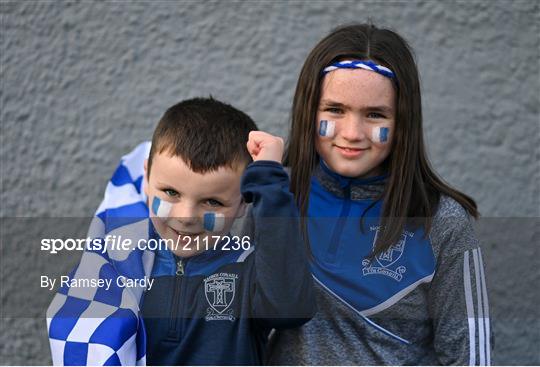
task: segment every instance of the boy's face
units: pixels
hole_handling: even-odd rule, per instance
[[[156,230],[163,239],[171,240],[178,244],[177,248],[169,248],[179,257],[190,257],[202,252],[209,248],[214,248],[214,240],[211,236],[227,235],[235,219],[244,214],[245,205],[242,200],[240,189],[241,177],[245,167],[242,163],[237,165],[233,169],[226,167],[221,167],[216,171],[209,172],[202,174],[193,172],[186,164],[182,158],[170,156],[167,152],[153,155],[150,177],[146,174],[145,190],[150,210],[150,215]],[[205,214],[210,215],[216,215],[221,222],[221,228],[211,231],[205,229],[203,221]],[[170,210],[166,216],[159,216],[154,211],[156,197],[166,204]],[[145,162],[145,173],[147,167]]]

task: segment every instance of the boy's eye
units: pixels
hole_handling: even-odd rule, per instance
[[[167,196],[172,197],[176,197],[178,196],[178,192],[174,191],[176,190],[170,189],[164,189],[163,191]]]
[[[214,207],[220,207],[224,205],[220,202],[214,199],[208,199],[206,202],[209,206]]]

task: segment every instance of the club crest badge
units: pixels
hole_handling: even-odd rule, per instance
[[[235,294],[236,282],[239,275],[227,273],[218,273],[210,276],[204,280],[205,295],[209,305],[205,319],[206,321],[221,320],[225,320],[234,321],[236,318],[233,313],[234,310],[230,307],[233,302]]]
[[[397,261],[402,257],[406,244],[408,238],[412,238],[415,233],[404,231],[399,241],[386,251],[379,254],[372,260],[368,259],[364,259],[362,263],[363,269],[363,276],[377,274],[387,276],[399,282],[401,281],[406,270],[406,266],[394,266]],[[369,231],[375,231],[375,235],[373,241],[372,248],[374,248],[379,233],[380,227],[378,226],[372,226]]]

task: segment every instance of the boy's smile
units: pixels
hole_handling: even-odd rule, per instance
[[[206,240],[211,249],[215,242],[205,237],[214,236],[226,235],[235,219],[243,215],[245,205],[242,200],[240,189],[240,183],[245,164],[236,164],[234,169],[227,167],[221,167],[214,171],[210,171],[202,174],[192,171],[182,158],[170,155],[166,152],[154,154],[150,174],[145,183],[145,192],[148,198],[150,213],[155,229],[162,238],[179,244],[177,249],[170,249],[179,257],[190,257],[202,252],[207,249]],[[204,228],[203,217],[207,213],[213,213],[220,217],[224,217],[224,225],[216,231],[209,231]],[[154,212],[152,202],[157,197],[159,202],[165,202],[169,209],[166,216],[159,216]]]

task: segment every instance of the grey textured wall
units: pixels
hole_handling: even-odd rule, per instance
[[[311,47],[333,27],[347,22],[372,20],[377,25],[393,28],[409,40],[416,53],[422,81],[426,136],[433,166],[446,180],[475,198],[485,219],[479,226],[487,270],[495,343],[494,362],[498,364],[540,364],[539,258],[540,176],[540,78],[539,1],[319,2],[171,2],[134,3],[4,2],[0,3],[1,29],[1,112],[1,217],[84,217],[93,213],[119,157],[141,141],[149,139],[156,122],[167,107],[184,98],[210,95],[233,104],[250,114],[264,130],[286,137],[290,105],[298,72]],[[43,317],[2,317],[0,332],[0,364],[48,364],[50,360]],[[35,262],[20,251],[11,253],[2,260],[2,304],[11,296],[5,289],[18,288],[21,280],[6,273],[7,265],[25,268],[29,277],[36,274]]]

